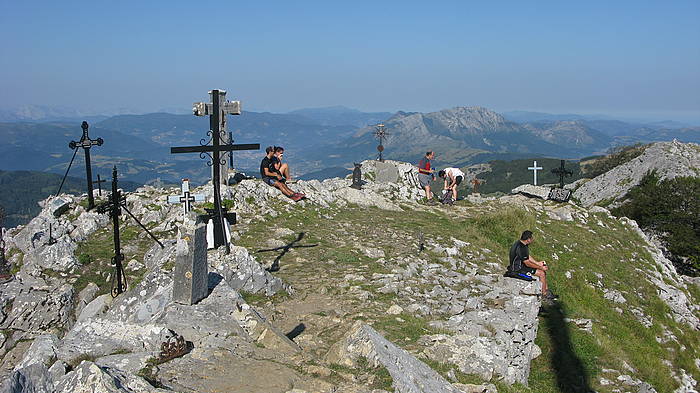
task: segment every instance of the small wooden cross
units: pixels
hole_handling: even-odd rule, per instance
[[[205,199],[204,195],[198,194],[191,194],[189,187],[189,180],[186,178],[182,180],[182,184],[181,188],[182,192],[180,195],[168,196],[168,203],[174,204],[177,203],[181,203],[183,206],[183,219],[186,219],[187,214],[191,211],[193,202],[203,202]]]

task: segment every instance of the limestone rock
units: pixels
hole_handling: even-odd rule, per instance
[[[524,184],[515,188],[510,192],[513,194],[522,194],[531,197],[535,197],[547,200],[549,196],[550,191],[550,187],[537,186],[528,184]]]
[[[43,335],[35,338],[30,347],[25,354],[24,359],[18,364],[14,368],[15,371],[29,366],[35,364],[42,364],[48,367],[50,365],[56,360],[56,349],[59,343],[59,339],[53,334],[49,334],[47,335]]]
[[[422,337],[420,341],[429,345],[423,352],[430,359],[455,364],[461,372],[478,375],[487,380],[497,376],[510,384],[517,382],[526,384],[529,375],[530,363],[537,353],[534,342],[538,329],[537,316],[540,305],[539,297],[540,287],[538,281],[528,282],[501,277],[491,283],[492,289],[480,301],[465,305],[465,311],[450,318],[445,327],[456,333],[452,335],[442,334]]]
[[[611,200],[620,201],[629,191],[633,187],[638,184],[646,173],[651,170],[656,170],[661,179],[670,179],[683,176],[692,176],[696,177],[700,175],[700,145],[692,143],[682,143],[675,141],[671,142],[660,142],[650,145],[641,155],[626,163],[616,167],[605,173],[583,184],[572,195],[585,206],[590,206],[605,200]]]
[[[70,364],[83,355],[97,357],[106,356],[120,351],[137,352],[150,352],[154,357],[159,353],[162,343],[174,336],[174,332],[164,327],[152,324],[139,325],[118,321],[94,318],[77,323],[66,335],[62,340],[57,350],[58,359]]]
[[[29,286],[23,286],[12,302],[12,309],[0,326],[4,329],[10,328],[32,333],[40,334],[52,328],[67,327],[73,314],[74,299],[74,291],[72,286],[67,283],[59,287],[46,290],[35,290]]]
[[[371,367],[385,367],[393,379],[393,386],[396,392],[407,393],[462,393],[459,389],[453,386],[435,371],[409,353],[384,338],[370,326],[358,321],[353,326],[345,337],[331,348],[326,358],[328,362],[354,367],[360,357],[365,357]]]
[[[47,367],[42,363],[36,363],[20,369],[13,372],[7,380],[5,380],[0,388],[0,393],[55,393],[53,381]]]
[[[59,217],[68,210],[70,206],[71,200],[62,196],[58,197],[49,198],[47,202],[46,207],[51,213],[55,217]]]
[[[75,307],[75,314],[80,316],[81,311],[91,302],[95,299],[96,295],[100,288],[94,283],[90,282],[86,286],[78,295],[77,303]]]
[[[55,384],[55,393],[115,393],[119,392],[138,393],[168,392],[165,390],[159,389],[152,386],[142,378],[137,376],[114,369],[99,366],[92,362],[84,361],[73,371],[68,374]]]
[[[270,296],[283,289],[284,285],[280,279],[275,277],[265,270],[259,262],[245,248],[236,246],[231,246],[231,253],[227,255],[219,251],[212,252],[210,256],[210,264],[213,270],[221,274],[229,285],[236,290],[242,290],[251,293],[263,293]]]

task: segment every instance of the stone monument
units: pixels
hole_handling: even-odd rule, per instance
[[[197,303],[208,295],[208,271],[207,254],[206,225],[200,217],[194,225],[183,225],[180,229],[180,235],[177,240],[176,249],[176,258],[174,271],[173,294],[173,301],[183,304],[190,305]]]
[[[389,162],[385,162],[377,161],[375,164],[376,171],[375,174],[376,175],[375,180],[378,183],[396,183],[399,177],[398,168],[393,164]]]

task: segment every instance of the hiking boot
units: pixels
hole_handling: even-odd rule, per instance
[[[297,202],[302,199],[303,199],[303,195],[302,195],[298,193],[295,193],[290,196],[290,197],[293,201]]]
[[[558,299],[559,297],[558,295],[554,294],[551,290],[547,290],[547,292],[545,296],[550,298],[553,299]]]

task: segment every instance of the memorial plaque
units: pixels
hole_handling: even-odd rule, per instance
[[[567,202],[570,198],[571,194],[571,190],[560,188],[552,188],[550,191],[548,198],[549,200],[553,200],[559,202]]]

